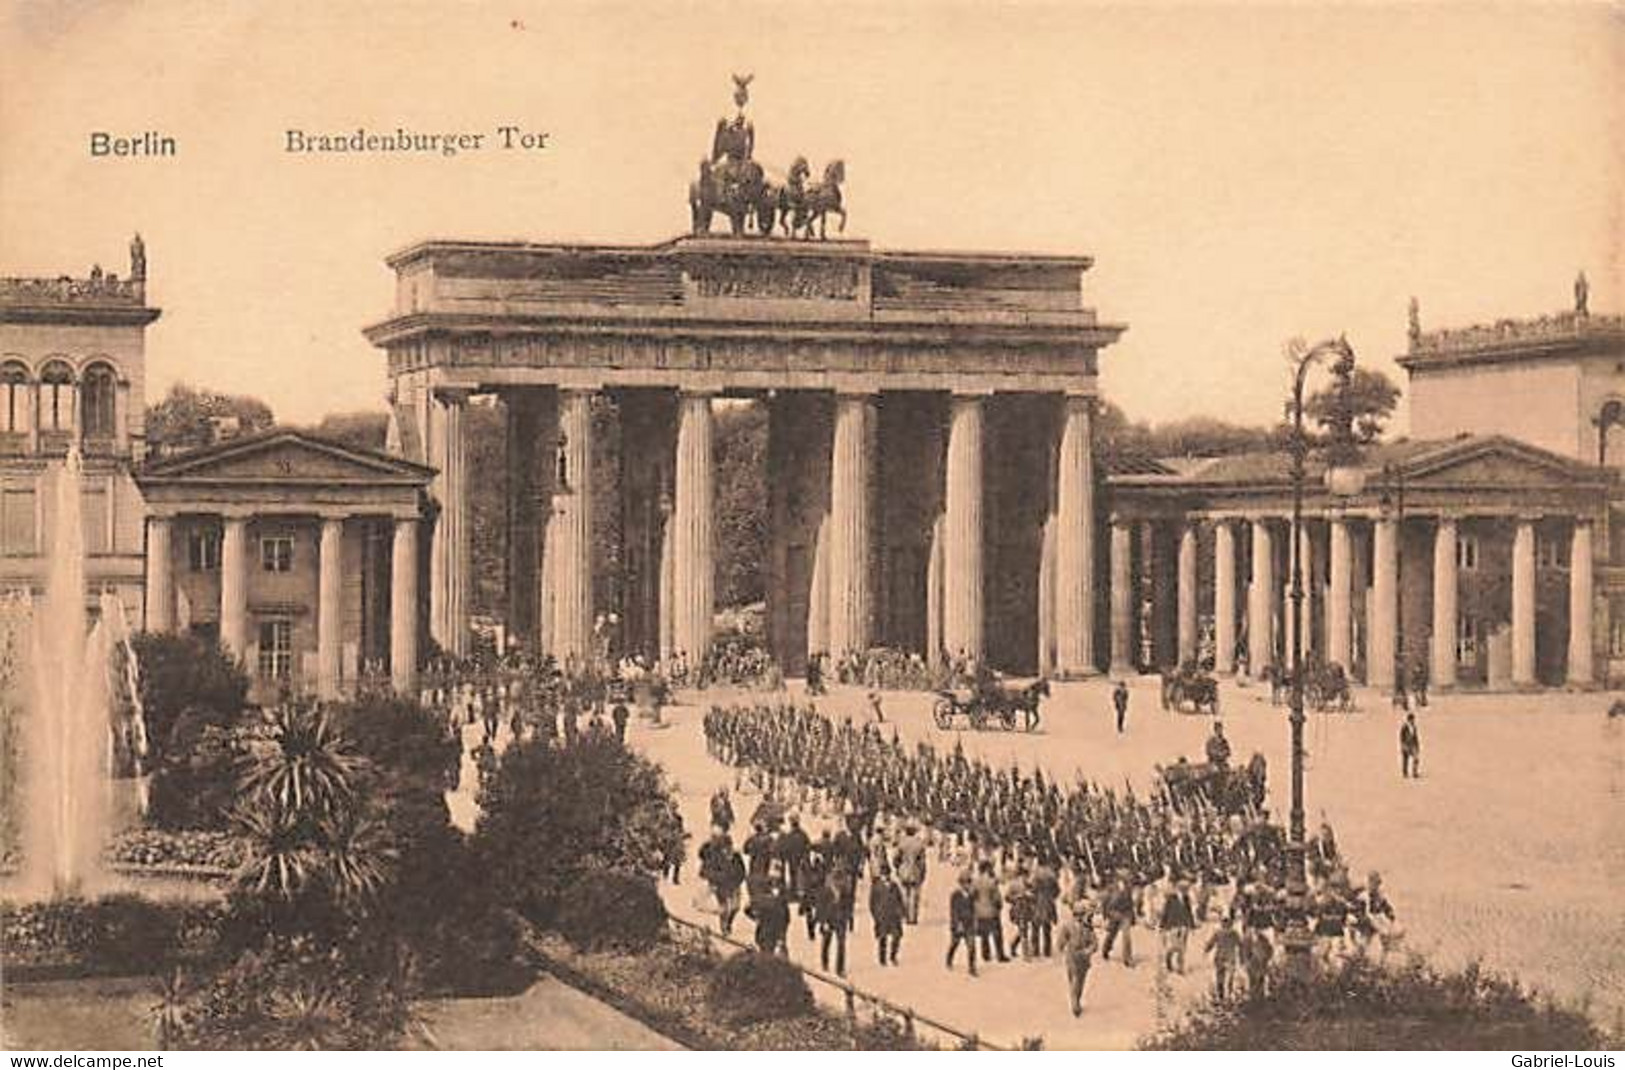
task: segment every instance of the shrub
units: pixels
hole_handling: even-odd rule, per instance
[[[372,1050],[398,1047],[413,1021],[405,969],[378,968],[378,963],[359,962],[337,948],[318,949],[307,941],[274,939],[258,950],[246,952],[198,982],[176,1018],[176,1033],[169,1038],[177,1048],[199,1050],[234,1049],[263,1050]]]
[[[713,1012],[723,1021],[736,1025],[792,1018],[810,1013],[814,1006],[813,995],[801,971],[786,959],[751,951],[742,951],[730,957],[717,968],[708,985],[707,1000]]]
[[[155,972],[177,952],[178,913],[134,894],[109,895],[96,903],[90,915],[89,942],[84,949],[96,971],[118,974]]]
[[[640,874],[606,870],[586,873],[564,890],[554,921],[554,928],[579,951],[615,949],[641,951],[653,946],[667,931],[667,914],[653,880]]]
[[[148,742],[147,768],[153,772],[148,820],[167,828],[221,828],[233,797],[233,766],[240,756],[238,735],[248,688],[247,676],[224,651],[193,636],[144,633],[131,639],[141,679],[139,688]]]
[[[656,877],[666,856],[679,850],[683,829],[661,768],[621,746],[612,734],[588,732],[564,748],[533,740],[509,748],[495,774],[487,779],[481,791],[481,816],[473,838],[474,870],[486,874],[502,902],[537,924],[550,924],[564,888],[590,870],[615,869]]]
[[[87,974],[133,975],[156,972],[175,959],[199,954],[211,947],[219,925],[220,908],[214,902],[157,902],[126,893],[95,900],[65,899],[0,905],[0,950],[8,966],[43,965],[74,967]]]
[[[1168,1029],[1141,1040],[1140,1047],[1164,1050],[1593,1050],[1615,1044],[1579,1012],[1563,1009],[1538,998],[1515,981],[1484,972],[1475,964],[1457,972],[1438,972],[1414,955],[1392,969],[1362,958],[1351,959],[1330,970],[1318,970],[1307,984],[1293,984],[1278,964],[1270,997],[1228,1003],[1209,1002]]]

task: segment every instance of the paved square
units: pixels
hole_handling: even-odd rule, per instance
[[[1325,813],[1358,881],[1370,868],[1382,871],[1410,945],[1445,966],[1476,957],[1570,1003],[1591,999],[1597,1018],[1611,1024],[1625,1004],[1625,720],[1608,720],[1605,695],[1447,695],[1420,712],[1424,776],[1409,782],[1399,777],[1398,719],[1385,698],[1367,690],[1355,714],[1311,714],[1306,730],[1308,819],[1311,831]],[[950,874],[936,863],[926,883],[921,925],[906,932],[900,968],[879,968],[861,890],[857,926],[849,945],[849,976],[855,984],[1005,1044],[1042,1034],[1048,1047],[1128,1047],[1178,1003],[1201,996],[1212,974],[1196,953],[1206,933],[1193,936],[1190,973],[1158,984],[1153,933],[1137,930],[1138,969],[1098,962],[1090,977],[1084,1017],[1075,1021],[1067,1010],[1063,970],[1057,960],[990,966],[978,980],[943,973]],[[1155,679],[1134,680],[1126,734],[1113,730],[1108,682],[1057,684],[1039,734],[959,732],[967,751],[998,765],[1038,766],[1069,783],[1077,770],[1098,783],[1120,784],[1125,777],[1143,794],[1155,765],[1183,753],[1199,761],[1210,719],[1160,710]],[[693,849],[707,834],[709,795],[733,775],[706,754],[701,725],[704,704],[779,701],[782,696],[718,691],[690,697],[697,705],[668,709],[668,729],[634,723],[631,741],[664,765],[678,785]],[[1287,814],[1288,729],[1285,708],[1270,706],[1266,689],[1225,684],[1221,709],[1239,761],[1260,749],[1269,761],[1271,813]],[[885,713],[906,743],[929,739],[941,750],[952,749],[954,736],[932,725],[926,693],[885,693]],[[666,887],[668,906],[678,916],[715,923],[692,906],[699,879],[691,857],[681,888]],[[871,718],[862,689],[838,689],[817,704],[832,717]],[[816,951],[796,918],[789,945],[795,959],[816,964]],[[734,806],[742,821],[755,803],[748,798]]]

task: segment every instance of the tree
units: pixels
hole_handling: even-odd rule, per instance
[[[389,417],[388,412],[374,411],[359,411],[325,415],[310,431],[316,436],[357,449],[382,451],[386,445]]]
[[[766,481],[768,413],[764,405],[753,404],[719,409],[715,427],[716,467],[716,528],[715,532],[717,603],[720,607],[739,607],[762,601],[765,596],[764,563],[767,559],[768,508],[769,492]]]
[[[177,383],[161,402],[147,407],[146,428],[148,447],[156,454],[176,453],[208,446],[225,437],[269,430],[274,424],[274,415],[269,406],[257,398],[224,394]]]
[[[1310,396],[1305,405],[1305,415],[1322,429],[1324,435],[1331,438],[1339,427],[1346,428],[1355,443],[1368,446],[1380,439],[1400,397],[1400,388],[1381,370],[1355,367],[1346,379],[1338,379]]]

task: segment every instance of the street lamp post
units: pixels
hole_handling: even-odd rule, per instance
[[[1308,926],[1304,786],[1305,675],[1302,668],[1303,652],[1302,604],[1305,596],[1301,545],[1308,442],[1304,426],[1304,389],[1309,367],[1327,354],[1336,354],[1336,370],[1345,380],[1354,365],[1354,352],[1344,338],[1322,341],[1295,357],[1291,404],[1292,419],[1291,458],[1292,511],[1291,518],[1292,571],[1290,597],[1293,620],[1301,623],[1292,629],[1289,712],[1291,734],[1289,835],[1287,849],[1287,927],[1284,939],[1289,970],[1297,977],[1306,977],[1310,969],[1312,940]],[[1334,426],[1334,445],[1347,447],[1348,441],[1337,442],[1338,428]],[[1327,484],[1332,487],[1334,480],[1329,466]]]
[[[1395,630],[1392,700],[1393,705],[1409,708],[1409,660],[1405,648],[1403,566],[1404,556],[1405,482],[1404,469],[1399,465],[1389,461],[1382,468],[1384,508],[1393,508],[1395,549],[1394,560],[1396,604],[1395,609]]]

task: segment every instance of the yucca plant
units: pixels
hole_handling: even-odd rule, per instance
[[[277,806],[284,812],[318,820],[334,815],[354,800],[356,782],[366,765],[320,707],[291,704],[268,711],[264,734],[250,746],[238,784],[243,795]]]

